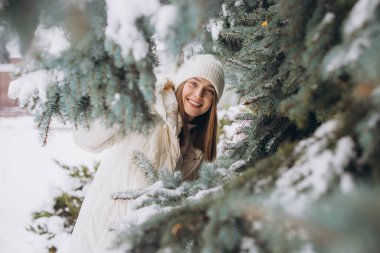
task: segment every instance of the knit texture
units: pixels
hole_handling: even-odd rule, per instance
[[[195,55],[185,62],[182,65],[179,69],[174,80],[175,90],[184,82],[191,78],[198,77],[203,78],[209,81],[213,86],[217,94],[217,102],[221,98],[224,88],[224,72],[223,67],[220,61],[216,59],[213,55],[207,54],[203,55]]]

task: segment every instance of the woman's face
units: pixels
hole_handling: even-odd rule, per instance
[[[191,121],[196,117],[201,115],[207,112],[210,108],[213,100],[216,95],[215,89],[210,82],[202,78],[196,77],[185,81],[182,91],[182,101],[184,106],[184,110],[187,116],[189,121]]]

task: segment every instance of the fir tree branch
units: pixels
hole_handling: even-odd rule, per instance
[[[248,65],[231,58],[227,59],[224,60],[227,62],[229,62],[243,68],[248,70],[252,70],[251,66]]]
[[[244,102],[242,103],[245,105],[249,105],[257,102],[260,101],[260,100],[268,97],[268,95],[262,94],[258,95],[257,95],[248,99]]]

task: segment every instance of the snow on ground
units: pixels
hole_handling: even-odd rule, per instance
[[[56,159],[69,165],[78,165],[82,164],[93,165],[96,161],[100,159],[100,155],[94,155],[81,150],[73,142],[71,130],[67,127],[56,124],[53,128],[52,136],[45,147],[41,147],[38,130],[35,127],[32,116],[22,116],[24,117],[0,118],[0,226],[0,252],[9,253],[23,252],[34,253],[38,253],[47,252],[47,250],[41,247],[37,237],[24,229],[31,224],[31,212],[40,210],[49,204],[52,199],[57,193],[57,188],[65,189],[68,187],[69,179],[59,167],[54,163],[52,159]]]

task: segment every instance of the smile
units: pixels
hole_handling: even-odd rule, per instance
[[[200,107],[203,105],[199,103],[198,103],[193,100],[188,98],[187,101],[188,99],[189,103],[196,107]]]

